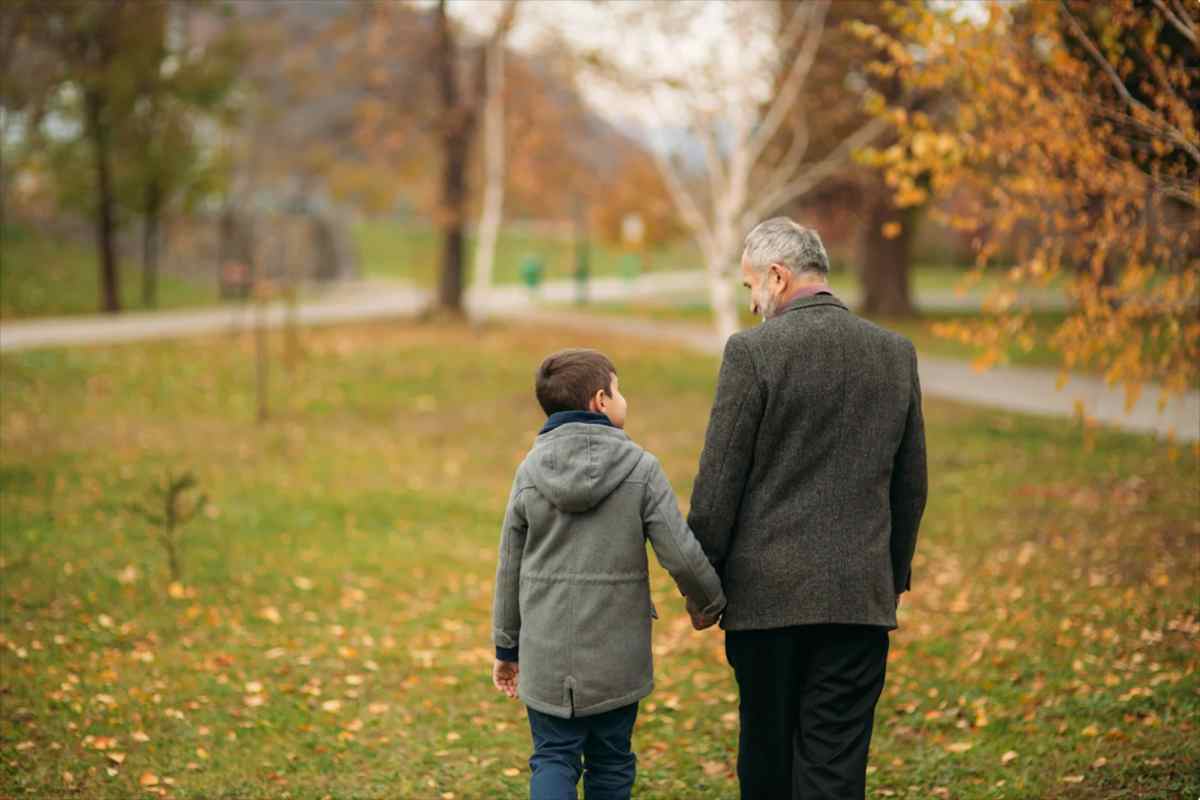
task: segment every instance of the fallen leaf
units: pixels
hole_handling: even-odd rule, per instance
[[[110,752],[106,754],[107,759],[120,766],[125,761],[126,757],[125,753],[115,752]]]
[[[973,743],[969,742],[956,742],[947,745],[945,749],[950,752],[957,753],[962,753],[968,751],[973,748]]]
[[[503,770],[503,774],[507,777],[515,777],[520,774],[520,770],[516,768],[507,768]]]
[[[143,772],[139,779],[139,784],[144,787],[157,786],[160,782],[158,777],[154,774],[150,772]]]
[[[1002,765],[1006,765],[1018,758],[1018,754],[1014,751],[1011,750],[1006,752],[1002,755],[1000,760]]]

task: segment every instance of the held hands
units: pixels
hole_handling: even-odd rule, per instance
[[[703,630],[711,627],[717,623],[720,619],[720,614],[709,616],[704,615],[701,609],[695,604],[690,596],[687,600],[687,610],[693,626],[695,630]]]
[[[492,677],[494,686],[510,698],[516,698],[517,694],[519,671],[519,663],[504,661],[496,659],[493,666]]]

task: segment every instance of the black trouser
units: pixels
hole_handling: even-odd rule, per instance
[[[742,800],[852,800],[865,797],[865,774],[875,706],[883,689],[889,640],[887,628],[841,625],[815,625],[753,631],[727,631],[726,652],[738,682],[740,694],[740,727],[738,771]]]

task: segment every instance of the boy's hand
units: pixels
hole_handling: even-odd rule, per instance
[[[509,662],[495,659],[492,674],[493,683],[496,688],[511,698],[517,698],[519,667],[518,662]]]
[[[699,607],[694,602],[691,598],[687,598],[687,610],[693,626],[695,630],[703,630],[711,627],[719,621],[721,615],[708,616],[704,615]]]

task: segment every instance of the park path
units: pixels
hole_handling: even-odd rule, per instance
[[[1075,375],[1061,392],[1057,387],[1057,370],[1005,365],[980,374],[964,361],[922,355],[919,365],[924,393],[975,404],[1028,413],[1073,417],[1077,400],[1095,421],[1124,429],[1165,435],[1173,433],[1179,441],[1200,441],[1200,393],[1194,390],[1173,399],[1161,413],[1157,408],[1158,386],[1148,385],[1131,413],[1124,412],[1124,392],[1091,375]],[[251,324],[251,306],[225,307],[201,310],[127,313],[114,318],[103,315],[0,322],[0,351],[187,337],[242,329]],[[649,320],[543,307],[545,303],[566,303],[576,298],[576,287],[570,281],[546,282],[535,295],[523,287],[500,287],[490,292],[484,305],[489,316],[529,324],[552,325],[575,330],[605,332],[674,343],[703,353],[720,355],[722,345],[706,325]],[[427,291],[392,282],[365,282],[345,285],[321,297],[298,304],[295,312],[298,323],[307,326],[418,315],[428,306],[430,295]],[[596,302],[662,298],[702,287],[695,272],[647,274],[631,282],[623,279],[596,279],[589,285],[589,299]],[[921,293],[919,304],[925,310],[978,308],[978,299],[949,291]],[[275,305],[266,310],[266,325],[277,328],[285,322],[285,308]],[[854,293],[842,292],[838,296],[854,305]]]
[[[1178,442],[1200,442],[1200,391],[1193,390],[1173,398],[1162,411],[1158,409],[1159,386],[1146,385],[1132,411],[1126,412],[1124,390],[1092,375],[1074,374],[1060,392],[1058,370],[1037,367],[1001,366],[980,373],[964,360],[920,355],[919,370],[923,393],[986,407],[1060,417],[1076,417],[1076,404],[1080,402],[1088,417],[1100,423],[1126,430],[1174,437]],[[570,310],[494,308],[491,313],[519,323],[544,325],[589,332],[603,332],[637,337],[656,342],[668,342],[712,355],[720,355],[724,346],[716,335],[705,325],[624,318]]]

